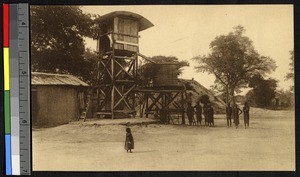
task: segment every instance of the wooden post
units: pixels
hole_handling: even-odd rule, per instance
[[[163,115],[162,113],[162,119],[165,124],[166,122],[166,117],[167,119],[166,115],[165,104],[165,94],[163,93],[159,93],[162,94],[161,101],[162,99],[162,111]]]
[[[149,103],[148,102],[149,96],[148,98],[148,93],[146,93],[146,109],[145,110],[146,114],[146,118],[148,118],[148,110],[149,112],[148,108],[149,104],[148,106]]]
[[[185,115],[184,102],[184,94],[185,93],[181,92],[181,100],[182,114],[182,125],[185,125]]]
[[[115,92],[115,81],[114,66],[114,59],[115,61],[114,56],[114,50],[113,48],[113,52],[111,60],[111,69],[112,79],[112,83],[111,98],[111,118],[114,119],[114,108]]]

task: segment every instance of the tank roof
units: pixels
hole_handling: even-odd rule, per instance
[[[119,17],[123,16],[132,18],[138,21],[139,25],[139,31],[142,31],[151,27],[154,26],[149,20],[138,14],[132,12],[126,11],[116,11],[100,16],[99,21],[100,23],[104,23],[108,21],[109,21],[115,17]]]

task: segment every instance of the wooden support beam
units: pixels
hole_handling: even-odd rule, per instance
[[[113,78],[112,74],[108,69],[108,65],[110,62],[111,64],[113,60],[111,59],[110,59],[106,62],[108,63],[104,63],[104,62],[100,60],[100,62],[103,66],[104,68],[110,76],[112,80]]]
[[[138,92],[151,92],[155,93],[170,92],[170,93],[177,92],[184,92],[184,90],[169,90],[159,89],[161,90],[155,89],[138,89]]]
[[[148,93],[146,93],[146,106],[145,110],[146,114],[146,118],[148,118],[148,112],[147,109],[148,111],[148,106],[149,102],[148,104],[149,98]]]
[[[131,70],[135,65],[135,61],[133,60],[131,61],[130,62],[127,72],[129,73]],[[134,78],[134,71],[132,75]]]
[[[159,99],[163,97],[161,96],[164,95],[160,93],[154,100],[151,105],[150,105],[148,110],[153,110],[151,109],[155,106],[153,105],[157,106],[156,103],[159,103]],[[153,97],[154,99],[154,96],[150,94],[150,98]],[[163,109],[163,104],[161,103],[160,103],[162,107]]]
[[[184,103],[184,92],[181,92],[181,102],[183,110],[182,113],[182,124],[185,125],[185,116]]]
[[[162,103],[159,102],[159,99],[161,98],[156,97],[155,96],[150,94],[149,98],[151,99],[152,103],[150,106],[152,108],[154,105],[159,108],[160,107],[156,104],[158,103],[162,108]],[[154,104],[153,106],[151,105]],[[157,98],[157,100],[155,99]]]
[[[140,53],[137,53],[137,55],[147,60],[148,61],[152,62],[152,63],[156,64],[156,62],[152,60],[148,57]]]
[[[129,45],[136,46],[140,45],[137,43],[129,42],[117,40],[114,42],[117,44],[124,44]]]
[[[121,56],[115,56],[115,58],[119,59],[132,60],[136,60],[136,58],[135,57]]]
[[[169,97],[169,95],[166,96],[171,99],[170,100],[169,102],[168,100],[168,102],[166,106],[166,107],[170,107],[168,106],[173,103],[178,95],[179,95],[180,92],[178,92],[173,96]]]
[[[132,91],[135,86],[132,86],[126,93],[125,92],[123,96],[116,87],[115,90],[119,93],[121,97],[114,106],[113,108],[115,108],[123,101],[129,109],[133,109],[129,104],[126,99],[126,98],[131,91]]]
[[[114,70],[115,70],[114,62],[115,64],[114,59],[112,55],[111,61],[110,59],[111,63],[111,69],[112,75],[111,73],[112,79],[112,83],[113,87],[112,85],[111,96],[111,107],[110,105],[111,109],[111,118],[114,119],[114,106],[115,102],[114,104],[115,94],[114,96],[115,92],[114,90],[115,86],[114,88],[115,80],[115,74]],[[113,50],[113,54],[114,54],[114,48]]]
[[[116,59],[115,62],[116,63],[120,66],[121,69],[116,75],[117,78],[119,74],[123,72],[125,73],[133,79],[136,79],[127,71],[126,70]]]

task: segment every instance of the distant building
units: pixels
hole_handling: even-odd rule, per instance
[[[84,93],[89,85],[87,84],[76,77],[71,75],[55,74],[48,73],[32,72],[31,75],[31,79],[32,87],[31,85],[32,121],[33,125],[50,126],[54,125],[58,125],[67,123],[72,120],[76,120],[78,118],[80,109],[84,106]]]

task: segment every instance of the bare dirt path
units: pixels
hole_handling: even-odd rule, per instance
[[[116,171],[123,170],[127,171],[136,170],[195,170],[199,171],[224,170],[295,170],[295,162],[294,111],[270,111],[259,109],[251,109],[250,129],[244,129],[242,120],[239,128],[226,128],[224,115],[219,115],[215,121],[216,127],[204,127],[172,125],[159,125],[155,124],[147,125],[135,125],[131,126],[132,131],[135,141],[135,148],[133,153],[128,153],[124,150],[125,130],[125,125],[97,125],[83,126],[79,124],[69,124],[51,128],[37,129],[33,131],[33,169],[45,171]]]

